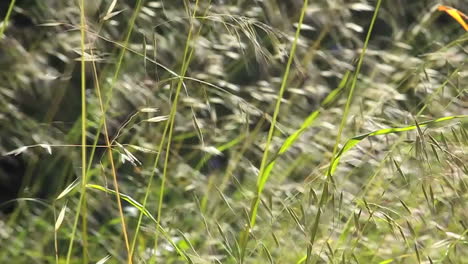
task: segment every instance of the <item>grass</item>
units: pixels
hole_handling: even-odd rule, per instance
[[[269,156],[269,150],[275,129],[280,108],[286,87],[292,63],[295,57],[295,53],[305,13],[309,2],[305,0],[301,12],[293,44],[292,45],[285,71],[283,76],[272,119],[265,146],[265,149],[262,158],[258,174],[257,187],[257,194],[252,202],[252,206],[249,217],[250,221],[249,224],[241,234],[240,240],[241,254],[240,262],[244,261],[246,247],[248,243],[248,239],[252,228],[255,226],[257,215],[257,213],[263,190],[269,177],[269,174],[265,172],[266,167]]]
[[[48,2],[44,5],[23,6],[22,0],[9,3],[1,29],[0,118],[0,190],[15,193],[0,201],[0,244],[0,260],[19,263],[463,263],[468,257],[466,211],[467,194],[467,115],[466,32],[447,14],[437,11],[437,1],[402,3],[380,0],[375,2],[301,1],[300,5],[284,5],[282,1],[231,3],[215,1],[137,1],[131,5],[120,1],[102,1],[100,9],[83,0],[78,3]],[[20,17],[40,26],[21,26]],[[463,11],[462,1],[451,1],[450,5]]]

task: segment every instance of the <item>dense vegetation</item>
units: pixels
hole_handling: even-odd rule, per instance
[[[468,259],[468,181],[468,119],[468,33],[446,13],[437,11],[439,1],[332,0],[328,1],[287,0],[106,1],[12,0],[0,2],[0,155],[0,263],[387,263],[466,263]],[[467,7],[463,0],[452,0],[443,4],[462,9]]]

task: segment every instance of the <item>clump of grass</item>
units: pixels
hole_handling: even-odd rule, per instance
[[[103,1],[100,8],[52,1],[49,10],[41,4],[27,7],[11,1],[0,31],[3,71],[0,75],[0,152],[0,176],[17,175],[22,179],[20,192],[9,198],[16,209],[0,222],[0,243],[10,245],[0,250],[0,258],[14,262],[183,263],[395,263],[451,262],[460,264],[466,257],[466,149],[468,136],[466,129],[466,31],[437,11],[438,2],[413,3],[403,6],[390,1],[341,3],[336,1],[284,5],[283,1],[230,3],[216,1],[137,1],[131,5],[120,1]],[[19,13],[42,25],[33,39],[17,20]],[[452,6],[462,9],[461,1],[453,1]]]

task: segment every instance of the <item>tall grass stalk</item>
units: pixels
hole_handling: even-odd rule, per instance
[[[123,61],[135,23],[144,0],[138,0],[135,5],[135,9],[131,16],[124,42],[119,54],[117,65],[111,82],[107,90],[104,107],[102,102],[102,98],[99,94],[99,99],[102,115],[97,133],[98,136],[103,128],[104,130],[104,134],[107,147],[108,158],[110,163],[115,191],[117,205],[118,205],[119,212],[127,255],[127,260],[129,264],[133,263],[129,238],[122,206],[115,164],[113,159],[112,148],[112,143],[108,131],[106,119],[106,114],[109,107],[115,85],[118,79],[123,62]]]
[[[184,52],[179,78],[177,84],[177,86],[172,104],[168,122],[169,123],[169,127],[167,143],[162,177],[159,195],[159,198],[157,212],[157,221],[159,225],[160,223],[162,212],[162,208],[164,201],[165,186],[167,178],[167,172],[172,140],[173,132],[174,125],[177,111],[177,107],[180,93],[184,84],[184,76],[185,76],[193,54],[194,50],[195,49],[190,47],[194,32],[194,21],[198,8],[199,1],[196,0],[190,22],[190,27],[185,45]],[[155,237],[154,246],[154,250],[157,250],[159,233],[156,233]],[[155,259],[156,258],[151,258],[150,264]]]
[[[66,264],[70,263],[70,260],[73,247],[75,234],[77,229],[77,226],[83,202],[86,198],[86,172],[87,168],[86,151],[86,136],[87,132],[86,123],[87,119],[86,112],[86,58],[85,60],[86,49],[85,43],[86,33],[85,0],[80,0],[80,30],[81,36],[80,40],[81,56],[81,181],[82,181],[80,193],[80,197],[71,236],[67,255]],[[86,245],[86,235],[84,235],[83,240],[83,245]],[[86,246],[84,246],[84,253],[86,256]],[[83,233],[86,234],[86,230],[83,230]]]
[[[86,194],[87,172],[87,160],[86,149],[87,127],[86,94],[86,62],[85,58],[86,46],[85,47],[87,25],[86,21],[85,12],[85,4],[84,0],[81,0],[80,21],[80,30],[81,36],[80,40],[81,50],[81,107],[81,154],[82,161],[81,168],[81,176],[82,180],[81,191],[83,206],[84,207],[79,209],[76,215],[78,216],[81,210],[82,216],[82,224],[83,222],[82,231],[83,237],[82,241],[83,245],[83,260],[86,264],[87,260],[87,246],[88,242],[87,233],[87,219]]]
[[[265,170],[269,156],[269,150],[273,137],[282,100],[288,81],[289,74],[292,63],[293,63],[297,45],[300,34],[303,21],[308,5],[308,0],[304,0],[295,36],[291,49],[283,78],[276,102],[274,111],[262,159],[258,175],[257,186],[257,192],[252,204],[249,215],[249,223],[241,234],[240,238],[241,256],[241,261],[243,263],[251,229],[255,226],[258,208],[263,190],[269,175],[265,174]]]
[[[142,205],[145,207],[150,194],[152,185],[159,161],[161,153],[163,152],[164,144],[167,144],[163,171],[163,175],[161,184],[157,210],[157,217],[156,221],[157,225],[160,225],[160,216],[162,212],[163,199],[165,188],[165,184],[167,177],[167,170],[173,131],[177,109],[178,99],[182,88],[185,84],[184,83],[185,75],[191,60],[193,53],[193,49],[190,48],[190,42],[193,38],[193,21],[196,17],[196,13],[198,8],[198,0],[195,3],[194,12],[190,18],[190,27],[184,50],[184,54],[179,75],[161,64],[157,63],[156,58],[154,61],[143,55],[144,59],[164,68],[164,69],[176,77],[170,78],[176,80],[177,80],[177,86],[168,119],[165,125],[160,142],[157,149],[157,153],[153,163],[150,176],[147,185]],[[140,212],[136,227],[135,234],[131,247],[131,255],[133,256],[135,249],[138,236],[141,226],[143,216],[143,212]],[[157,249],[158,233],[156,233],[154,248]],[[166,137],[169,137],[167,143],[166,142]],[[152,257],[150,261],[155,261]]]
[[[159,162],[160,156],[163,150],[164,145],[167,134],[170,124],[170,122],[166,121],[166,122],[162,136],[158,147],[158,151],[154,160],[149,179],[147,184],[145,193],[142,204],[143,207],[146,208],[147,203],[151,189],[155,174],[157,169],[157,165]],[[142,222],[142,219],[144,215],[144,212],[140,212],[135,231],[134,237],[132,241],[130,252],[131,257],[133,257],[135,249],[136,243],[138,237]],[[159,220],[156,220],[156,225],[160,225]]]
[[[119,216],[120,216],[125,245],[127,253],[127,259],[128,263],[132,263],[132,258],[130,252],[130,246],[127,229],[123,213],[120,196],[115,165],[113,160],[112,145],[109,135],[106,123],[106,113],[112,97],[113,89],[119,76],[121,67],[123,63],[123,60],[135,23],[137,17],[143,1],[142,0],[138,0],[134,11],[130,20],[127,32],[118,59],[113,77],[106,94],[105,104],[104,105],[99,91],[98,95],[102,114],[97,132],[96,133],[96,138],[100,133],[103,128],[104,130],[107,150],[112,173],[115,190],[116,199],[119,210]],[[78,206],[77,218],[85,202],[86,177],[86,164],[84,164],[84,172],[82,172],[85,176],[82,176],[82,186],[85,186],[82,189]],[[73,242],[78,222],[76,217],[72,232],[71,239],[67,256],[67,263],[69,263],[73,246]],[[85,64],[84,55],[84,42],[86,29],[82,26],[81,28],[82,32],[81,43],[82,41],[82,63]],[[83,25],[85,20],[84,5],[84,1],[82,0],[81,5],[81,20]],[[97,145],[97,137],[92,148],[92,152],[93,154]],[[84,148],[84,153],[86,153],[86,138],[82,144],[82,148]],[[84,213],[83,217],[84,227],[86,226],[86,214]],[[84,68],[81,74],[85,73]],[[86,246],[84,252],[86,255]],[[85,84],[82,80],[83,87]]]
[[[190,41],[192,40],[193,28],[193,20],[196,16],[196,12],[198,8],[198,1],[196,1],[193,15],[191,17],[191,23],[185,47],[180,74],[171,71],[165,67],[163,67],[174,75],[176,75],[175,80],[178,80],[177,86],[171,108],[168,121],[166,123],[162,135],[161,140],[158,146],[158,150],[155,158],[153,164],[143,200],[142,206],[146,207],[154,178],[157,170],[157,166],[159,162],[160,156],[163,151],[164,145],[166,142],[166,152],[163,170],[163,173],[157,210],[156,225],[160,226],[160,222],[162,211],[163,199],[165,187],[165,183],[167,178],[167,170],[173,131],[177,109],[178,100],[181,90],[184,85],[184,80],[193,52],[193,48],[190,50]],[[136,243],[141,226],[142,220],[144,213],[140,212],[135,232],[130,251],[130,255],[133,256],[135,251]],[[156,250],[158,243],[159,231],[155,236],[154,247]],[[151,258],[150,262],[154,262],[154,258]],[[156,64],[159,65],[156,61],[151,61]],[[146,55],[143,59],[147,60]],[[166,141],[166,137],[168,137],[167,144]]]
[[[6,29],[8,25],[9,19],[13,9],[16,0],[12,0],[10,3],[4,19],[2,24],[0,28],[0,40],[3,36],[4,32]]]
[[[319,202],[318,207],[317,213],[310,231],[310,239],[309,244],[307,248],[307,252],[306,256],[302,259],[307,263],[311,262],[312,250],[315,240],[315,238],[317,233],[322,211],[328,197],[329,185],[333,183],[332,172],[332,165],[338,150],[338,147],[341,140],[342,133],[346,124],[350,107],[353,99],[354,92],[359,74],[362,64],[367,48],[378,13],[382,0],[378,0],[374,12],[366,37],[363,47],[362,51],[358,60],[356,69],[351,82],[350,89],[347,99],[338,133],[336,139],[332,154],[332,158],[330,162],[329,168],[327,170],[325,182],[324,182]],[[299,263],[302,261],[300,259]]]

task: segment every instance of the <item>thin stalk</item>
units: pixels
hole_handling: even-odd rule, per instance
[[[86,49],[85,43],[86,31],[85,0],[80,0],[80,26],[81,40],[80,38],[81,56],[81,161],[81,173],[82,183],[80,192],[80,196],[78,208],[75,218],[75,223],[73,227],[68,250],[66,262],[67,264],[70,263],[71,254],[73,247],[74,239],[81,210],[81,206],[86,196],[86,172],[87,167],[86,152],[86,136],[87,132],[86,123],[87,119],[86,114],[86,67],[85,53]],[[86,241],[83,241],[83,245],[87,243]],[[85,229],[83,232],[86,233]]]
[[[309,263],[315,239],[317,233],[323,206],[328,198],[329,184],[333,182],[332,175],[332,163],[337,153],[339,144],[341,140],[342,133],[346,124],[356,85],[357,81],[362,65],[363,60],[365,55],[370,38],[377,16],[382,0],[378,0],[371,22],[364,44],[362,51],[360,55],[354,75],[352,80],[350,89],[341,122],[333,150],[332,157],[329,168],[328,168],[325,182],[324,182],[317,212],[314,222],[311,229],[311,235],[307,251],[306,263]]]
[[[10,16],[12,12],[16,0],[12,0],[8,8],[7,12],[3,21],[3,25],[0,28],[0,40],[3,36],[3,34],[8,24]]]
[[[159,197],[157,213],[157,221],[159,225],[161,217],[163,201],[165,190],[165,184],[167,177],[167,171],[170,152],[173,133],[174,124],[177,111],[178,99],[181,91],[184,84],[184,77],[186,73],[192,57],[194,49],[190,47],[190,43],[192,38],[194,28],[193,21],[197,12],[199,0],[196,0],[195,4],[194,9],[190,23],[190,27],[185,45],[184,54],[181,69],[173,102],[170,113],[169,121],[169,131],[166,149],[165,161],[164,162],[163,172]],[[156,233],[154,245],[154,249],[157,249],[159,233]],[[150,260],[154,260],[153,258]]]
[[[82,115],[81,122],[81,146],[82,144],[81,151],[82,162],[81,167],[82,187],[81,192],[83,196],[83,201],[86,201],[86,182],[87,184],[86,175],[87,164],[86,149],[86,139],[87,129],[86,125],[87,121],[86,100],[86,62],[84,57],[86,48],[85,44],[86,30],[86,22],[84,0],[81,0],[80,22],[81,26],[80,29],[81,33],[81,37],[80,42],[82,55],[81,60],[81,117]],[[87,241],[86,230],[84,227],[83,232],[83,241],[84,249],[83,254],[86,255]],[[83,215],[83,221],[86,221],[86,213],[84,210]],[[84,260],[86,260],[85,256]]]
[[[116,193],[116,201],[118,205],[120,218],[121,218],[122,229],[128,258],[128,263],[131,264],[133,258],[130,246],[127,230],[123,213],[123,209],[120,200],[120,195],[117,178],[115,165],[113,159],[111,144],[108,132],[106,121],[106,114],[109,107],[110,101],[112,97],[113,89],[117,81],[126,51],[129,41],[131,35],[137,18],[140,10],[144,0],[137,0],[136,6],[129,23],[127,34],[124,41],[123,47],[120,52],[115,72],[108,90],[105,105],[101,110],[103,115],[100,121],[99,128],[97,134],[99,134],[103,126],[104,129],[106,144],[108,147],[108,156],[110,161],[113,178],[114,186]]]
[[[108,156],[110,162],[112,174],[113,174],[113,178],[115,189],[115,194],[118,201],[119,210],[120,216],[122,223],[122,228],[126,247],[127,251],[128,263],[132,263],[133,259],[131,252],[130,246],[123,214],[122,215],[123,210],[122,206],[120,202],[121,199],[117,181],[115,164],[113,159],[112,146],[113,146],[109,135],[107,124],[106,122],[103,122],[103,126],[106,144]],[[98,97],[100,109],[102,114],[105,115],[105,111],[100,86],[98,81],[96,81],[96,92]],[[93,68],[93,72],[95,80],[99,79],[96,66],[94,60],[92,63]],[[91,56],[94,53],[91,51]]]
[[[269,156],[269,150],[273,137],[280,109],[281,103],[288,81],[291,66],[293,62],[300,33],[303,21],[308,4],[308,0],[304,0],[294,40],[290,52],[284,75],[283,76],[282,83],[278,95],[266,143],[260,167],[258,180],[257,183],[257,194],[253,201],[249,216],[250,220],[249,224],[241,234],[240,240],[241,252],[241,264],[245,256],[246,247],[249,240],[249,234],[251,229],[255,226],[258,208],[263,190],[268,179],[268,175],[265,172],[266,167]]]
[[[160,155],[162,152],[170,122],[166,122],[166,124],[163,133],[162,138],[158,147],[158,151],[155,158],[151,172],[150,178],[146,187],[145,195],[143,201],[142,205],[145,209],[146,207],[150,192],[152,184],[159,161]],[[133,257],[134,252],[140,228],[141,228],[141,224],[143,216],[143,212],[140,212],[133,240],[131,246],[130,255]],[[159,225],[159,221],[157,221],[156,224]]]
[[[163,151],[163,147],[166,142],[167,133],[169,130],[169,136],[166,149],[163,177],[162,179],[158,205],[158,212],[156,221],[157,225],[160,225],[160,218],[162,210],[162,206],[167,170],[167,166],[170,149],[170,143],[172,140],[172,135],[175,117],[177,109],[177,104],[181,89],[183,85],[183,80],[193,53],[193,49],[191,50],[189,56],[188,54],[190,46],[189,45],[193,29],[193,25],[191,25],[184,52],[183,63],[181,69],[181,74],[176,77],[179,80],[169,117],[169,119],[166,123],[153,165],[150,178],[147,185],[143,202],[143,207],[146,207],[147,202],[153,181],[159,161],[160,155]],[[140,213],[130,251],[131,256],[133,256],[136,246],[136,242],[141,225],[143,213]],[[198,1],[195,2],[195,10],[192,19],[195,17],[195,14],[198,7]],[[157,246],[158,232],[155,237],[155,249]]]
[[[96,134],[99,135],[104,126],[106,137],[106,146],[110,151],[109,155],[115,188],[116,188],[116,196],[119,209],[119,212],[122,224],[122,229],[128,255],[128,263],[132,263],[129,244],[125,221],[123,217],[123,210],[120,201],[120,193],[118,190],[118,184],[116,176],[116,171],[112,156],[110,140],[107,131],[106,133],[107,127],[105,126],[106,118],[105,114],[108,108],[112,96],[113,88],[118,78],[125,53],[137,16],[141,7],[143,0],[137,0],[136,6],[129,23],[129,27],[121,50],[119,54],[118,62],[116,66],[116,70],[109,86],[109,88],[104,109],[100,108],[104,115],[100,118],[100,123]],[[71,239],[67,256],[67,263],[69,263],[73,246],[73,242],[77,227],[79,212],[78,212],[72,232]],[[80,199],[78,205],[79,211],[80,211],[84,203],[84,192],[81,192]],[[85,18],[84,11],[84,0],[81,0],[81,19],[83,22]],[[86,184],[85,178],[83,178],[83,186],[87,185]],[[97,144],[97,140],[93,147],[93,152]],[[86,166],[84,166],[85,174],[86,176]],[[84,45],[84,37],[81,38]],[[82,146],[86,146],[86,144],[82,142]],[[85,30],[82,25],[82,30]],[[84,60],[83,56],[81,60]]]

